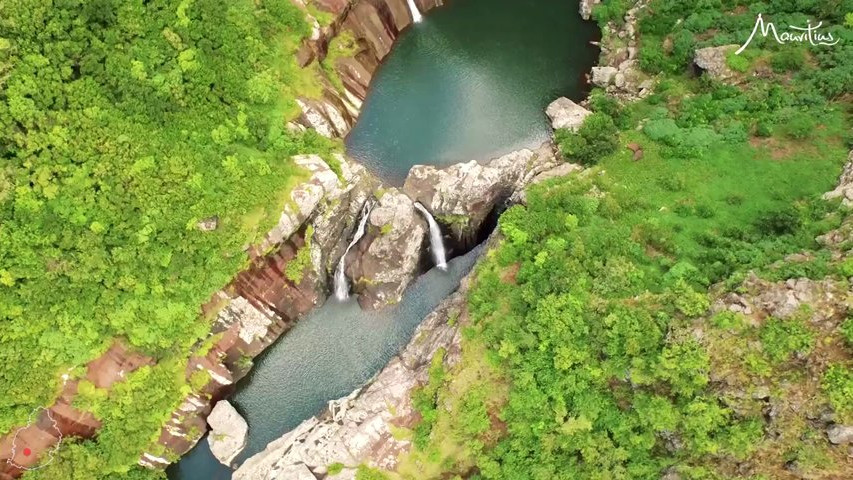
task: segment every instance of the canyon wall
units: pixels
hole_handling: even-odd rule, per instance
[[[317,155],[301,155],[294,158],[295,163],[310,172],[310,178],[293,189],[277,224],[259,245],[249,248],[252,262],[202,308],[205,314],[214,318],[210,336],[190,359],[185,371],[188,378],[196,372],[204,372],[206,383],[183,401],[163,428],[156,447],[140,456],[140,465],[152,468],[164,467],[191,449],[207,429],[206,418],[215,403],[232,392],[236,382],[248,373],[252,359],[295,325],[299,318],[325,302],[328,291],[328,281],[351,233],[360,211],[375,187],[375,179],[362,167],[339,155],[337,161],[341,166],[340,177]]]
[[[403,30],[414,22],[407,0],[304,0],[304,6],[314,8],[332,17],[332,21],[323,27],[309,12],[309,21],[315,25],[313,35],[304,41],[297,54],[297,60],[302,68],[312,68],[322,63],[326,68],[315,68],[324,90],[320,98],[300,98],[298,102],[303,114],[293,123],[294,128],[312,128],[322,135],[333,138],[343,138],[354,125],[374,74]],[[422,14],[444,4],[445,0],[413,0]],[[343,48],[336,44],[336,40],[348,42]],[[346,50],[341,55],[336,49]]]

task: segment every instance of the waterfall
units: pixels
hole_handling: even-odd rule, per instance
[[[422,16],[417,6],[413,0],[407,0],[408,6],[412,14],[413,19],[413,23],[418,23],[422,21]]]
[[[414,203],[415,208],[422,212],[428,221],[430,233],[430,240],[431,248],[436,266],[443,270],[447,269],[446,259],[442,236],[439,226],[432,216],[418,201]]]
[[[346,300],[349,296],[349,286],[345,272],[345,262],[347,254],[356,243],[365,235],[366,225],[371,209],[370,201],[367,201],[362,210],[362,215],[357,229],[351,241],[347,247],[343,255],[340,259],[334,275],[334,288],[336,298],[341,301]]]

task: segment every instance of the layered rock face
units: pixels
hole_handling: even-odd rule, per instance
[[[284,205],[278,222],[258,246],[247,249],[253,258],[252,264],[202,308],[205,314],[215,317],[210,333],[212,344],[208,348],[200,347],[199,354],[191,356],[186,369],[187,377],[200,372],[208,377],[207,384],[184,400],[161,431],[158,443],[174,455],[183,455],[196,444],[199,432],[205,432],[212,405],[230,392],[234,383],[246,374],[250,365],[246,360],[257,355],[293,326],[301,316],[317,307],[325,300],[331,271],[341,255],[358,213],[372,190],[374,181],[364,169],[341,156],[335,158],[342,168],[340,177],[317,155],[294,156],[294,162],[308,172],[309,178],[291,190],[289,202]],[[164,467],[171,462],[163,456],[145,452],[140,459],[140,464],[151,468]]]
[[[326,61],[334,39],[340,36],[353,39],[354,47],[344,55],[328,60],[340,82],[325,79],[321,98],[302,98],[297,101],[303,112],[297,122],[304,127],[313,128],[323,135],[331,138],[344,137],[354,124],[373,76],[381,62],[390,51],[394,42],[405,28],[413,23],[413,15],[406,0],[297,0],[304,5],[308,4],[333,16],[331,23],[323,28],[307,13],[309,19],[316,27],[311,37],[304,42],[296,56],[302,68],[310,68],[313,63]],[[444,4],[444,0],[414,0],[417,7],[422,14]],[[320,68],[320,74],[325,75],[325,71]]]
[[[347,272],[349,277],[353,279],[355,293],[359,293],[359,304],[366,309],[376,309],[389,304],[397,303],[406,287],[421,270],[421,260],[425,249],[428,226],[415,211],[413,202],[409,197],[395,189],[382,191],[377,203],[370,212],[366,234],[354,249],[349,253]]]
[[[535,150],[523,149],[483,163],[472,161],[453,165],[442,169],[431,166],[418,165],[411,169],[402,189],[408,196],[424,205],[440,223],[450,230],[456,242],[468,247],[479,235],[486,219],[492,212],[517,191],[521,190],[534,176],[558,164],[553,147],[549,142]]]

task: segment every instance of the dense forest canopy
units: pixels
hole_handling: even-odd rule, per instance
[[[309,72],[297,68],[292,52],[310,31],[304,12],[288,0],[80,0],[0,0],[0,309],[0,434],[24,423],[34,407],[49,405],[60,388],[61,375],[99,355],[116,336],[157,359],[184,358],[191,344],[207,333],[207,324],[200,316],[200,306],[247,261],[242,249],[260,239],[277,218],[289,188],[306,174],[290,163],[290,155],[303,152],[324,152],[336,147],[312,133],[294,134],[286,130],[286,122],[299,112],[293,98],[314,88]],[[156,417],[174,406],[177,394],[157,408],[140,414]],[[195,224],[215,215],[219,227],[213,232],[201,231]],[[123,460],[132,464],[138,449]]]

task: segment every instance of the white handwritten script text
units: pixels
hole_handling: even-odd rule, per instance
[[[788,30],[779,33],[772,22],[765,22],[760,13],[757,17],[755,25],[750,35],[746,41],[735,53],[736,54],[743,52],[753,39],[756,33],[760,33],[762,37],[767,37],[771,32],[777,43],[782,44],[794,42],[807,42],[812,45],[820,45],[831,46],[838,43],[840,39],[835,39],[831,33],[822,33],[818,31],[822,25],[822,21],[814,26],[809,22],[806,27],[801,27],[789,25]]]

